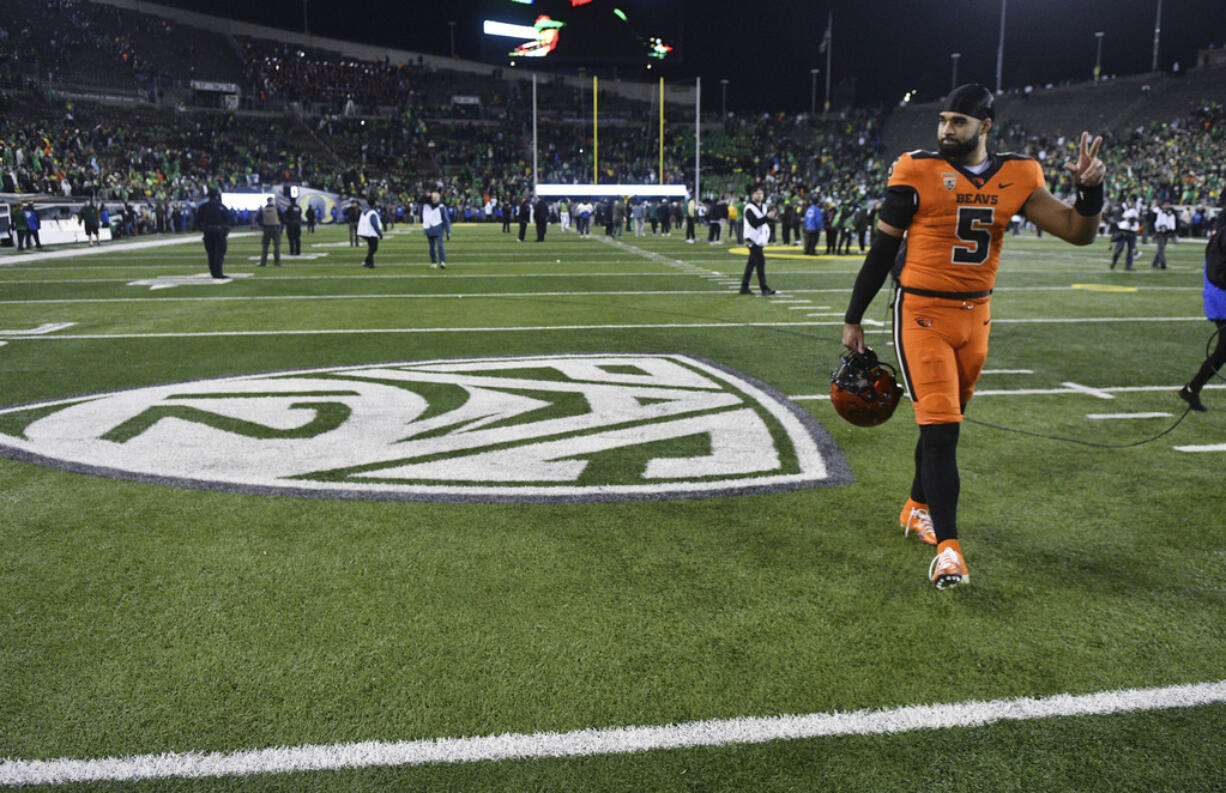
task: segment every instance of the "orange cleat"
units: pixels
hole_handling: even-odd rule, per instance
[[[939,551],[930,564],[929,577],[933,584],[939,589],[949,588],[969,583],[969,574],[957,540],[949,540],[940,544]]]
[[[900,514],[899,521],[904,530],[904,536],[914,532],[920,540],[927,544],[934,546],[938,543],[927,504],[918,503],[909,497]]]

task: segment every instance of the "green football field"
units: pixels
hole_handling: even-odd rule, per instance
[[[582,240],[553,226],[545,243],[517,243],[493,224],[455,227],[445,270],[430,269],[422,233],[397,226],[367,271],[341,228],[304,236],[303,256],[258,269],[258,236],[232,236],[225,283],[210,283],[199,239],[168,245],[120,244],[50,258],[0,251],[0,785],[60,790],[151,791],[1225,791],[1226,771],[1226,381],[1216,379],[1202,394],[1210,412],[1187,414],[1175,391],[1195,373],[1213,329],[1201,312],[1201,242],[1169,246],[1170,270],[1150,270],[1153,245],[1142,247],[1136,272],[1110,271],[1107,241],[1083,248],[1029,235],[1007,238],[993,308],[992,353],[962,429],[960,531],[972,582],[940,593],[926,580],[931,551],[897,526],[913,471],[915,424],[906,400],[888,424],[864,430],[841,421],[827,400],[845,307],[861,256],[806,258],[780,246],[766,262],[773,298],[737,295],[744,254],[673,236]],[[892,363],[886,295],[869,310],[868,342]]]

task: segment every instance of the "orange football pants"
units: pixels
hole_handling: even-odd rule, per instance
[[[897,290],[894,311],[894,340],[903,379],[913,404],[917,423],[921,425],[960,423],[965,405],[969,402],[987,357],[990,328],[990,297],[963,300],[914,295]]]

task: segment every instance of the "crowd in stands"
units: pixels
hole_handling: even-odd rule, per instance
[[[279,101],[299,103],[305,112],[310,113],[318,107],[325,112],[352,114],[359,109],[372,113],[381,106],[407,107],[420,97],[419,84],[426,73],[423,67],[382,61],[363,61],[252,39],[245,39],[242,44],[244,59],[243,69],[247,84],[248,106],[257,109],[274,105]]]
[[[143,53],[171,40],[176,33],[164,19],[77,0],[25,4],[0,24],[0,191],[143,202],[154,208],[201,200],[209,185],[233,191],[291,182],[387,205],[407,206],[437,188],[460,220],[490,218],[530,196],[533,182],[532,122],[521,84],[501,76],[443,75],[430,65],[364,61],[278,43],[240,40],[245,100],[238,112],[146,105],[133,109],[62,98],[55,85],[30,78],[29,63],[53,74],[79,73],[88,57],[99,58],[138,84],[174,82]],[[816,197],[829,222],[871,212],[883,190],[892,153],[881,140],[888,110],[850,109],[820,117],[780,113],[730,115],[703,123],[701,201],[709,213],[743,198],[750,183],[763,183],[773,202],[799,212]],[[640,120],[652,116],[648,104],[600,98],[604,121],[597,137],[583,106],[591,96],[555,80],[541,84],[552,112],[538,124],[538,170],[541,182],[694,184],[694,123],[671,119],[664,132],[662,172],[658,127]],[[1226,108],[1206,99],[1176,118],[1107,133],[1102,153],[1110,174],[1110,205],[1137,200],[1216,208],[1226,186]],[[1053,193],[1068,200],[1073,190],[1063,164],[1075,150],[1076,140],[1035,134],[1005,117],[994,132],[994,148],[1032,154],[1042,165]],[[474,91],[483,110],[452,101],[454,91]]]
[[[130,87],[140,91],[151,91],[157,79],[168,85],[172,79],[155,65],[155,59],[142,53],[134,37],[166,38],[174,30],[169,22],[152,16],[79,0],[49,0],[42,3],[16,3],[0,22],[0,71],[5,85],[14,86],[22,77],[44,79],[53,84],[76,83]]]
[[[229,189],[243,188],[260,183],[295,181],[311,183],[329,181],[296,145],[290,145],[290,129],[223,113],[183,114],[145,110],[115,113],[100,105],[49,99],[39,106],[47,112],[34,120],[6,114],[0,122],[0,191],[71,196],[95,196],[105,200],[123,199],[190,200],[203,196],[209,184]],[[30,119],[32,107],[23,107],[23,117]]]
[[[313,141],[306,128],[282,117],[272,121],[236,113],[142,110],[117,112],[100,105],[51,98],[23,104],[23,113],[0,116],[0,192],[96,197],[101,200],[147,202],[154,207],[201,200],[209,184],[233,191],[292,181],[393,206],[409,206],[428,191],[440,188],[460,220],[499,217],[486,208],[512,206],[531,194],[532,179],[530,129],[519,123],[428,122],[407,111],[403,120],[330,117],[318,123]],[[703,204],[733,203],[754,181],[763,183],[777,204],[799,210],[816,194],[830,222],[856,206],[871,211],[883,191],[888,157],[877,134],[883,119],[866,111],[854,111],[819,120],[781,114],[726,119],[722,129],[712,129],[703,144]],[[1178,120],[1113,134],[1102,150],[1112,174],[1111,205],[1134,199],[1200,206],[1202,217],[1221,200],[1226,173],[1221,157],[1226,109],[1207,100]],[[605,182],[658,182],[658,140],[640,127],[611,125],[600,130],[600,179]],[[591,127],[557,122],[541,126],[541,181],[586,182],[592,179]],[[997,147],[1031,154],[1042,163],[1053,193],[1067,198],[1072,191],[1062,164],[1074,152],[1075,140],[1030,135],[1020,124],[1002,122]],[[676,125],[665,136],[665,183],[692,184],[693,133]]]
[[[1181,205],[1216,205],[1226,186],[1226,160],[1220,154],[1226,147],[1226,106],[1212,100],[1202,100],[1183,116],[1167,122],[1157,122],[1118,132],[1106,131],[1100,155],[1108,167],[1111,200],[1120,201],[1135,197],[1151,202],[1171,201]],[[1031,134],[1020,124],[1003,121],[997,132],[1000,148],[1035,157],[1042,164],[1053,194],[1068,196],[1073,190],[1063,163],[1075,152],[1076,141],[1070,138],[1052,138]]]

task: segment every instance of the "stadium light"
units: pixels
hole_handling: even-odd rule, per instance
[[[952,64],[952,68],[951,91],[957,87],[957,72],[958,60],[960,57],[961,53],[956,52],[951,54]]]
[[[1099,31],[1094,34],[1097,40],[1097,44],[1096,63],[1094,69],[1094,83],[1097,85],[1101,78],[1101,59],[1102,43],[1105,32],[1103,31]]]
[[[1158,0],[1154,33],[1153,49],[1151,67],[1151,71],[1156,72],[1158,69],[1158,61],[1161,25],[1162,7],[1162,0]]]
[[[996,94],[1002,93],[1002,74],[1004,51],[1005,29],[1007,0],[1001,0],[1000,29],[1000,33],[997,53],[996,74]]]

